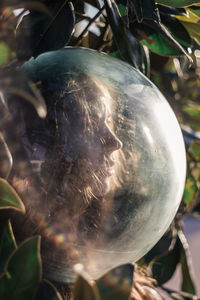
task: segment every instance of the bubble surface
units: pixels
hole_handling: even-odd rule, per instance
[[[20,70],[25,73],[36,83],[46,102],[47,114],[45,118],[41,118],[30,104],[11,97],[9,105],[18,140],[11,151],[20,171],[16,168],[11,181],[25,203],[28,213],[22,229],[28,234],[33,233],[42,234],[42,252],[44,277],[61,282],[71,282],[75,279],[74,266],[78,266],[84,276],[93,279],[97,279],[109,270],[119,265],[136,261],[151,249],[167,229],[175,215],[181,200],[185,178],[186,161],[183,139],[178,123],[168,103],[156,87],[143,75],[128,64],[102,53],[82,48],[68,48],[46,53],[25,63]],[[23,155],[17,155],[19,148]]]

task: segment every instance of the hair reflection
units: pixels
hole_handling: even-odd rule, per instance
[[[44,95],[47,100],[48,114],[42,131],[47,128],[46,136],[50,139],[46,143],[45,147],[46,151],[44,160],[41,165],[41,176],[47,196],[47,200],[51,219],[65,218],[70,220],[70,228],[74,227],[76,231],[76,226],[81,223],[82,230],[89,230],[91,235],[92,228],[97,228],[99,221],[97,217],[102,209],[103,197],[114,189],[114,176],[116,165],[116,158],[114,158],[114,152],[121,148],[121,143],[114,133],[112,117],[111,115],[112,105],[111,99],[107,89],[103,87],[101,83],[96,80],[92,79],[79,77],[79,82],[76,80],[70,80],[67,84],[64,90],[60,91],[53,95]],[[88,218],[84,218],[84,227],[82,218],[86,213]],[[93,210],[88,216],[87,209]],[[41,144],[40,139],[36,142]]]
[[[106,86],[95,78],[88,77],[84,74],[66,81],[64,88],[56,87],[49,82],[44,84],[41,89],[47,104],[47,115],[46,119],[40,119],[29,105],[23,105],[23,113],[18,121],[21,138],[31,164],[33,172],[30,177],[23,178],[13,177],[14,186],[23,197],[29,212],[28,216],[32,223],[32,231],[40,234],[48,240],[43,247],[48,265],[52,260],[58,261],[58,252],[62,255],[64,250],[69,260],[77,261],[78,253],[70,245],[75,244],[89,246],[92,239],[96,239],[96,244],[101,243],[102,235],[102,228],[105,227],[106,216],[112,210],[114,193],[119,183],[120,172],[119,157],[121,151],[122,143],[116,135],[114,126],[113,113],[115,109],[112,98]],[[58,251],[47,255],[46,250],[53,243],[55,248],[58,243]],[[39,179],[39,188],[36,183]]]

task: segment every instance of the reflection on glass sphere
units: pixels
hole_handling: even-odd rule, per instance
[[[36,59],[32,59],[23,65],[22,69],[37,85],[44,97],[47,107],[47,116],[42,120],[30,104],[14,99],[9,99],[9,106],[15,123],[21,146],[25,150],[27,162],[23,166],[30,171],[13,175],[12,182],[24,201],[28,210],[28,217],[23,228],[42,235],[42,252],[45,277],[66,283],[74,280],[73,266],[81,263],[84,272],[89,278],[96,279],[112,268],[128,262],[135,262],[147,252],[159,239],[167,229],[177,210],[181,199],[185,176],[185,153],[182,135],[175,117],[167,102],[155,86],[139,72],[124,62],[92,50],[68,48],[43,54]],[[19,159],[14,155],[13,159]]]

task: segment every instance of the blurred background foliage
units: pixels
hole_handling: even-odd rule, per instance
[[[182,220],[185,215],[190,214],[200,217],[200,88],[200,0],[160,0],[156,2],[152,0],[71,0],[1,0],[0,5],[0,88],[1,102],[0,116],[2,125],[8,114],[4,98],[9,93],[19,95],[34,105],[40,116],[45,116],[45,107],[44,100],[34,84],[16,68],[31,57],[35,57],[47,51],[59,49],[65,46],[80,46],[102,51],[125,61],[147,75],[159,88],[165,95],[174,110],[181,125],[187,150],[187,178],[182,202],[174,221],[165,235],[150,252],[141,259],[135,267],[136,271],[132,265],[125,265],[111,271],[92,285],[80,276],[75,284],[73,296],[75,300],[103,299],[107,300],[146,299],[197,299],[195,286],[191,273],[191,268],[189,247],[182,229]],[[31,237],[18,246],[13,233],[12,222],[12,211],[25,214],[25,209],[21,200],[7,180],[9,173],[14,165],[9,155],[8,148],[1,133],[0,138],[0,211],[6,213],[1,215],[0,230],[1,234],[0,247],[0,299],[44,299],[52,300],[61,299],[62,290],[57,283],[58,290],[49,282],[42,278],[40,251],[40,237]],[[177,267],[181,265],[182,286],[180,291],[173,291],[163,286],[173,275]],[[149,279],[146,275],[150,275],[153,279]]]

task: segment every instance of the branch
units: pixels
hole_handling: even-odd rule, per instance
[[[90,20],[88,24],[82,32],[77,39],[75,46],[79,46],[81,43],[83,39],[88,31],[89,28],[102,13],[105,8],[105,6],[103,6],[94,17]]]

